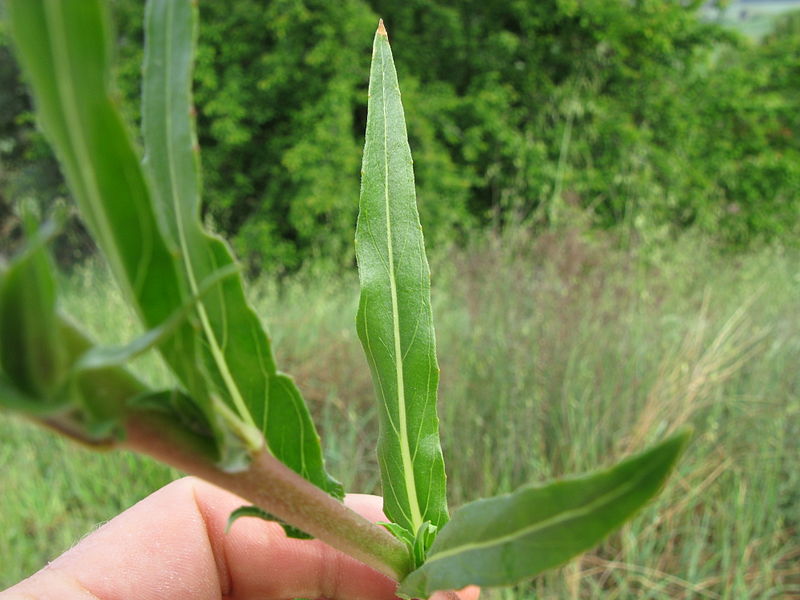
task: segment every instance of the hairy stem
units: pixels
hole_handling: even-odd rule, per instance
[[[410,557],[405,545],[383,528],[370,522],[303,478],[278,460],[265,449],[255,454],[249,467],[244,471],[232,473],[223,471],[215,465],[208,445],[203,438],[179,428],[167,419],[153,413],[133,413],[126,422],[127,438],[125,445],[135,451],[146,454],[234,493],[263,509],[394,579],[401,580],[411,569]]]

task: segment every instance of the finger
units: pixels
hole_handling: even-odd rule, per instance
[[[264,534],[248,527],[242,522],[244,532],[234,539],[231,535],[226,548],[236,599],[263,598],[267,600],[284,600],[290,597],[322,597],[334,600],[395,600],[396,582],[354,559],[337,551],[318,541],[295,540],[286,538],[281,527],[264,522],[272,530],[274,542],[269,547],[269,555],[264,554],[258,559],[265,573],[273,573],[262,577],[253,577],[244,569],[237,569],[237,565],[244,566],[248,558],[264,544],[261,540]],[[348,495],[345,502],[351,508],[369,519],[379,520],[382,516],[380,498],[360,495]],[[229,506],[224,512],[223,525],[229,511]]]
[[[247,599],[280,600],[290,597],[323,597],[339,600],[394,600],[395,583],[361,563],[334,550],[318,541],[288,539],[279,525],[255,519],[238,521],[227,535],[223,532],[231,511],[247,503],[238,497],[197,479],[187,478],[168,485],[109,522],[34,576],[0,594],[2,600],[56,597],[65,600],[159,600],[167,597],[177,600],[243,600]],[[379,501],[357,497],[351,500],[355,508],[371,518],[379,511]]]

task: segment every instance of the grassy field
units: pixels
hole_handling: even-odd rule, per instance
[[[716,598],[733,599],[800,598],[800,256],[768,249],[745,256],[718,256],[698,240],[687,240],[647,260],[568,230],[533,239],[524,233],[480,240],[465,250],[442,252],[433,260],[435,312],[442,377],[440,411],[452,506],[480,496],[508,491],[525,482],[576,473],[607,464],[654,441],[682,424],[692,423],[697,433],[678,471],[659,500],[600,547],[559,570],[510,591],[486,593],[484,598],[598,599]],[[0,416],[0,588],[32,572],[97,525],[178,474],[143,459],[124,454],[94,455],[7,416]],[[253,286],[253,297],[272,330],[281,367],[296,376],[318,419],[331,470],[353,491],[379,491],[373,445],[377,430],[371,385],[354,329],[357,289],[355,276],[333,278],[311,268],[279,285],[262,281]],[[107,341],[130,338],[136,331],[104,276],[89,268],[68,279],[65,308]],[[148,378],[165,384],[170,378],[155,357],[144,357],[135,367]]]

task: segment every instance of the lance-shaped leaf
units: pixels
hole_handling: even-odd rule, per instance
[[[196,4],[190,0],[150,0],[147,5],[143,100],[143,134],[146,153],[144,165],[153,185],[153,201],[169,246],[181,258],[182,292],[183,297],[197,297],[202,283],[220,269],[235,262],[224,241],[205,232],[200,221],[200,187],[198,151],[191,112],[192,67],[196,33]],[[258,317],[246,300],[241,278],[223,280],[210,294],[204,294],[196,305],[202,339],[192,348],[206,364],[204,383],[229,400],[234,409],[248,412],[263,432],[270,450],[283,462],[323,489],[337,496],[342,496],[341,486],[326,474],[319,438],[302,397],[291,378],[277,372],[268,337]]]
[[[98,365],[90,377],[73,376],[73,364],[77,357],[90,351],[91,343],[57,309],[57,288],[53,265],[47,253],[47,244],[61,227],[49,220],[31,234],[23,250],[12,259],[7,268],[0,268],[0,406],[23,413],[88,443],[111,443],[118,438],[120,416],[126,401],[142,391],[143,387],[133,376],[121,369]]]
[[[409,597],[426,598],[436,590],[459,589],[467,585],[491,586],[510,585],[561,564],[592,547],[633,515],[660,490],[691,435],[684,431],[641,454],[626,460],[607,470],[542,486],[527,486],[507,495],[475,501],[460,508],[442,530],[431,548],[426,562],[402,581],[398,592]]]
[[[416,203],[412,162],[396,73],[386,32],[381,23],[375,37],[369,87],[368,111],[356,245],[361,291],[357,322],[358,333],[368,359],[380,406],[380,435],[378,452],[383,484],[384,510],[389,518],[415,536],[426,521],[440,528],[447,520],[444,467],[438,433],[436,398],[439,371],[436,359],[430,295],[430,275]]]

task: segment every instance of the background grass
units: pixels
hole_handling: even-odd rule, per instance
[[[525,482],[559,477],[607,465],[687,422],[695,425],[695,439],[661,497],[605,544],[559,570],[512,590],[486,593],[485,598],[800,598],[800,347],[800,256],[770,248],[744,255],[719,255],[700,240],[688,238],[647,257],[612,249],[614,245],[569,229],[533,238],[522,230],[500,237],[488,234],[465,249],[442,252],[433,259],[434,307],[442,372],[440,411],[451,504],[511,490]],[[125,454],[96,455],[5,415],[0,415],[0,532],[0,589],[29,574],[98,525],[178,474],[144,459]],[[251,295],[271,328],[280,366],[297,377],[319,423],[331,470],[353,491],[380,492],[373,448],[377,429],[371,384],[354,328],[357,293],[356,275],[333,276],[313,265],[281,283],[257,281]],[[77,271],[66,282],[65,308],[102,340],[117,341],[135,336],[136,328],[103,271],[96,266]],[[134,368],[153,382],[169,383],[169,375],[155,356],[138,360]]]

